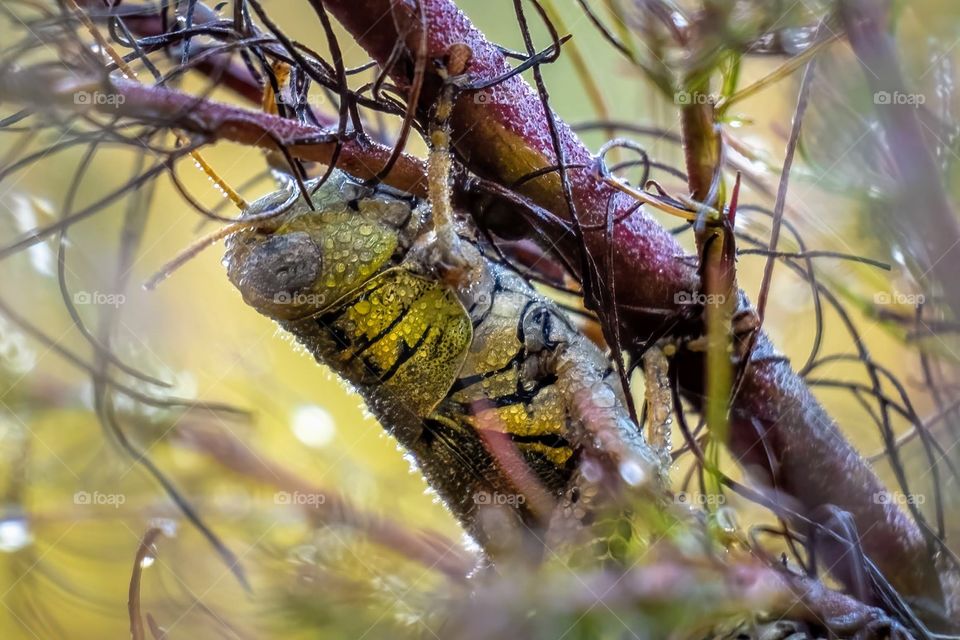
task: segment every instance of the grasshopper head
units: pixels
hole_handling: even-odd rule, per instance
[[[252,204],[244,213],[244,218],[282,210],[265,225],[237,232],[228,240],[225,261],[230,279],[241,293],[246,303],[275,320],[297,320],[323,311],[391,265],[394,257],[407,242],[406,235],[415,216],[411,203],[393,195],[362,186],[341,172],[335,171],[322,186],[316,179],[306,183],[313,205],[311,210],[295,187],[270,194]]]

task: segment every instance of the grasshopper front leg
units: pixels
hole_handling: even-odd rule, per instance
[[[444,85],[436,104],[429,137],[430,149],[428,164],[429,197],[432,213],[432,230],[426,244],[429,248],[431,262],[436,265],[444,280],[456,287],[477,277],[476,265],[466,256],[457,230],[451,186],[452,157],[451,153],[450,120],[457,96],[458,84],[466,70],[472,53],[465,44],[452,45],[445,59],[437,62],[439,75],[443,79]]]

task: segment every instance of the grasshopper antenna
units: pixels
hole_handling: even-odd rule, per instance
[[[191,244],[166,263],[152,276],[144,283],[143,288],[149,291],[153,290],[177,270],[202,252],[202,251],[234,233],[247,229],[269,227],[275,219],[286,213],[299,197],[299,191],[294,188],[288,198],[279,206],[260,213],[248,215],[202,237]]]
[[[198,255],[204,250],[234,233],[247,229],[265,226],[271,220],[284,213],[293,203],[293,199],[288,199],[280,207],[260,214],[250,215],[242,214],[242,218],[202,237],[191,244],[166,263],[144,283],[143,288],[151,292],[178,269]],[[283,101],[282,93],[275,90],[272,82],[266,82],[261,99],[261,107],[264,112],[280,116],[279,106]],[[279,62],[272,66],[278,89],[282,91],[290,76],[290,66]],[[283,161],[282,154],[275,152],[267,152],[267,161],[278,171]],[[249,205],[238,196],[235,200],[231,198],[244,213],[249,209]],[[292,174],[296,179],[297,173],[293,170]],[[229,196],[232,191],[224,191]],[[294,189],[294,199],[298,193]],[[302,186],[300,191],[306,193]]]

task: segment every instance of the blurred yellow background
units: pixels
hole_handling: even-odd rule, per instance
[[[117,400],[124,427],[186,495],[240,559],[253,588],[246,593],[199,534],[185,522],[157,484],[107,438],[93,412],[90,377],[0,317],[0,487],[0,638],[116,638],[128,635],[127,590],[139,540],[151,523],[166,527],[172,536],[159,539],[159,556],[143,571],[143,607],[175,638],[327,638],[390,637],[399,626],[418,634],[425,606],[416,598],[437,579],[431,572],[365,542],[344,528],[314,533],[299,511],[277,499],[277,489],[225,470],[209,456],[171,441],[179,413]],[[247,446],[250,452],[328,490],[342,493],[360,508],[460,539],[460,530],[395,445],[364,410],[360,400],[264,318],[245,306],[224,275],[221,245],[205,251],[151,293],[138,286],[202,232],[210,230],[163,176],[159,180],[128,291],[110,291],[126,201],[70,229],[66,277],[72,292],[98,304],[79,304],[80,313],[92,327],[103,305],[119,304],[115,350],[121,359],[175,385],[170,394],[203,401],[228,403],[253,412],[249,420],[191,413],[187,420],[210,420]],[[844,251],[892,261],[889,247],[871,236],[858,201],[821,188],[822,179],[858,169],[856,152],[835,158],[835,167],[798,166],[787,217],[804,231],[810,248]],[[567,29],[589,60],[613,119],[679,132],[675,105],[659,95],[602,40],[573,2],[558,2]],[[56,244],[48,241],[1,263],[0,297],[63,346],[90,360],[91,354],[63,308],[56,282]],[[84,148],[48,156],[0,183],[0,240],[4,245],[27,230],[56,220]],[[795,103],[796,75],[737,106],[744,117],[735,135],[768,156],[773,167],[780,160]],[[809,285],[778,267],[766,325],[776,344],[796,362],[805,360],[814,333]],[[874,320],[854,314],[875,358],[910,382],[921,415],[932,406],[916,386],[921,377],[915,351]],[[129,179],[135,167],[128,149],[99,149],[76,195],[76,211]],[[597,118],[567,56],[543,69],[555,110],[570,124]],[[823,262],[820,270],[868,299],[877,290],[910,291],[909,277],[896,268],[891,275],[844,263]],[[836,390],[817,394],[860,449],[868,454],[881,449],[881,439],[854,399]],[[510,3],[461,0],[462,8],[490,38],[512,49],[523,49]],[[261,151],[219,143],[202,152],[229,184],[240,186],[264,171]],[[322,31],[307,3],[274,0],[263,3],[288,34],[324,52]],[[325,574],[313,575],[310,566],[338,567],[352,579],[390,593],[390,610],[359,612]],[[193,195],[211,207],[222,198],[188,159],[177,170]],[[741,285],[755,298],[764,258],[746,257],[740,261]],[[663,140],[641,139],[655,159],[681,167],[680,150]],[[850,350],[850,341],[828,313],[825,353]],[[776,68],[779,58],[747,60],[741,81],[744,85]],[[834,364],[820,372],[827,378],[861,379],[854,366]],[[902,40],[921,36],[920,7],[903,22]],[[362,50],[339,31],[349,66],[367,61]],[[744,227],[763,238],[768,227],[764,218],[743,214]],[[242,191],[250,201],[274,188],[265,177]],[[12,151],[19,136],[0,135],[0,159]],[[0,33],[7,42],[22,28],[5,19]],[[855,65],[842,43],[830,52],[847,65]],[[740,201],[773,203],[748,188]],[[594,150],[604,141],[601,132],[584,136]],[[200,91],[204,83],[192,77],[183,88]],[[774,189],[778,175],[758,167]],[[544,29],[536,29],[539,47],[548,44]],[[239,103],[234,96],[219,90],[214,97]],[[415,141],[409,150],[422,154],[423,146]],[[950,4],[926,2],[929,9]]]

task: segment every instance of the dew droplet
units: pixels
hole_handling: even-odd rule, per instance
[[[30,531],[25,517],[20,516],[0,521],[0,552],[5,552],[10,553],[18,551],[32,543],[33,537]]]
[[[161,530],[164,536],[171,538],[175,537],[177,533],[178,525],[176,520],[169,518],[154,518],[150,520],[150,526]]]
[[[588,483],[594,484],[600,481],[603,476],[603,472],[601,466],[590,460],[586,460],[581,466],[581,474]]]
[[[634,487],[641,485],[647,480],[647,471],[635,460],[627,460],[620,464],[619,471],[621,476],[625,482]]]
[[[336,432],[334,419],[326,409],[316,405],[304,405],[294,411],[292,419],[292,430],[297,439],[308,446],[316,448],[324,447],[332,441]]]

